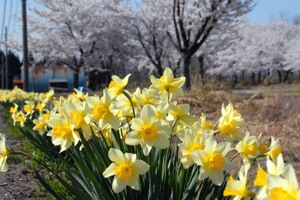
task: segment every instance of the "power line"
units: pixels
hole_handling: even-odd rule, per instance
[[[12,8],[13,0],[10,0],[10,8],[8,18],[8,24],[7,25],[9,31],[10,29],[10,22],[12,15]]]
[[[18,12],[17,13],[18,7],[19,0],[18,2],[17,0],[15,11],[15,15],[13,23],[13,34],[15,34],[15,29],[16,19],[17,21],[16,17]]]

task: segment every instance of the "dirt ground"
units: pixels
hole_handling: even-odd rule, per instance
[[[262,92],[241,93],[235,92],[235,94],[222,91],[214,91],[204,95],[199,95],[191,93],[185,96],[180,98],[180,102],[185,102],[191,104],[191,113],[195,115],[199,116],[203,113],[207,114],[207,119],[215,123],[216,123],[221,115],[221,107],[223,102],[226,106],[229,102],[233,103],[234,107],[241,113],[244,119],[245,123],[242,129],[243,134],[247,131],[252,135],[256,135],[257,136],[261,134],[260,140],[269,144],[271,135],[279,139],[282,147],[284,161],[290,164],[294,167],[299,183],[300,181],[300,101],[300,95],[293,93],[286,93],[282,94],[274,93],[260,93]]]
[[[208,121],[217,122],[221,114],[219,113],[223,102],[226,106],[230,101],[237,110],[241,113],[245,120],[245,125],[242,132],[248,131],[253,135],[262,135],[261,139],[267,142],[270,140],[270,136],[274,136],[279,139],[282,146],[285,161],[293,165],[299,181],[300,173],[300,153],[299,149],[300,145],[300,96],[292,94],[263,94],[259,93],[243,94],[234,94],[222,91],[216,91],[210,92],[204,95],[194,91],[188,93],[183,97],[179,97],[179,102],[191,104],[191,113],[199,117],[204,112],[207,116]],[[0,174],[0,199],[47,199],[47,192],[40,192],[39,185],[31,172],[27,170],[23,163],[18,162],[17,160],[11,159],[9,162],[9,172]],[[16,147],[20,146],[20,142],[8,137],[9,145]],[[3,124],[0,116],[0,128],[5,128],[5,124]]]
[[[26,167],[26,160],[22,163],[20,157],[10,157],[7,162],[9,167],[8,171],[4,173],[0,173],[0,200],[43,200],[47,199],[50,195],[43,189],[41,187],[37,180],[34,177],[33,171]],[[24,141],[12,138],[10,134],[5,132],[7,125],[3,122],[2,113],[4,108],[0,105],[0,132],[4,133],[6,137],[6,144],[7,148],[16,150],[20,150],[22,145],[24,144]]]

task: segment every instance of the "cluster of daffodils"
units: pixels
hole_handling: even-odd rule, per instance
[[[243,134],[240,129],[243,125],[244,121],[240,113],[230,103],[226,106],[222,105],[220,119],[214,124],[206,120],[206,115],[202,114],[199,118],[190,114],[190,105],[177,103],[176,96],[184,94],[182,88],[186,78],[175,78],[171,70],[167,67],[160,78],[150,77],[152,85],[148,88],[142,89],[138,88],[133,92],[129,92],[126,88],[130,75],[122,79],[117,76],[113,76],[108,88],[104,89],[101,96],[96,95],[91,96],[78,90],[66,97],[54,98],[53,89],[45,94],[25,94],[25,99],[21,100],[19,91],[1,91],[1,102],[11,102],[10,111],[14,124],[23,127],[32,124],[34,130],[37,134],[49,136],[54,146],[58,146],[60,152],[66,152],[74,146],[80,146],[80,151],[85,151],[85,142],[89,142],[93,137],[106,144],[108,150],[108,157],[111,161],[101,173],[104,178],[113,177],[112,188],[115,193],[123,191],[127,186],[138,191],[144,181],[139,181],[140,176],[145,176],[153,166],[151,159],[153,149],[168,149],[175,152],[177,158],[184,170],[188,170],[192,167],[198,167],[199,172],[198,181],[210,180],[216,186],[224,185],[223,195],[241,199],[247,197],[259,199],[300,199],[300,189],[293,168],[289,165],[284,165],[280,142],[272,137],[270,144],[261,143],[259,137],[248,134]],[[5,146],[5,137],[0,135],[0,145],[1,171],[7,171],[6,159],[9,153]],[[257,168],[257,175],[255,180],[248,180],[248,172],[250,168]],[[243,164],[238,171],[234,159],[240,157]],[[265,160],[266,166],[260,164]],[[124,149],[130,149],[130,152],[125,152]]]

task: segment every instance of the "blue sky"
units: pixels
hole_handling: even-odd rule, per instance
[[[300,0],[256,0],[257,3],[253,10],[248,14],[247,13],[246,19],[250,21],[254,21],[260,23],[267,22],[273,20],[278,20],[280,15],[284,15],[286,17],[292,17],[300,14]],[[22,24],[17,20],[10,16],[17,14],[21,18],[21,0],[7,0],[6,5],[6,15],[4,23],[8,28],[8,37],[13,38],[22,38]],[[2,30],[4,7],[5,0],[0,0],[0,35],[0,39],[4,40],[4,27]],[[38,7],[39,5],[33,0],[27,0],[27,7]],[[30,15],[30,11],[28,10],[26,15]],[[1,47],[3,50],[3,45]]]
[[[300,0],[258,0],[256,5],[252,11],[246,16],[246,19],[257,22],[261,23],[266,22],[273,20],[278,20],[280,15],[280,14],[285,16],[288,17],[292,17],[298,15],[300,15]]]

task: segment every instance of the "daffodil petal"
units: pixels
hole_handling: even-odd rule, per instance
[[[103,176],[106,178],[107,178],[111,176],[115,175],[115,173],[117,166],[115,163],[113,163],[103,172]]]

